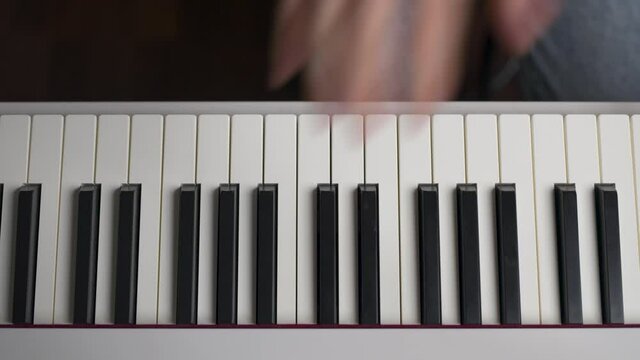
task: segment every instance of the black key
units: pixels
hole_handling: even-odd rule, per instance
[[[338,324],[338,184],[319,184],[316,191],[316,202],[317,210],[316,217],[317,275],[317,301],[317,310],[316,319],[318,324],[331,325]]]
[[[457,227],[458,249],[459,282],[460,300],[460,316],[462,324],[481,324],[481,296],[479,262],[478,208],[477,205],[477,186],[474,184],[457,184]]]
[[[237,292],[238,270],[238,236],[239,184],[221,184],[219,188],[218,219],[218,240],[217,285],[217,298],[216,302],[217,306],[216,313],[217,324],[237,324]]]
[[[83,324],[85,325],[94,324],[95,319],[96,284],[99,228],[100,210],[101,184],[83,184],[78,193],[77,221],[76,244],[75,271],[74,316],[74,324]]]
[[[501,323],[510,325],[517,324],[521,324],[521,306],[520,299],[519,264],[516,200],[516,188],[515,184],[495,184],[496,232],[497,236],[498,258],[500,313]]]
[[[177,265],[176,318],[176,324],[197,324],[198,281],[199,257],[200,202],[200,184],[183,184],[180,190],[180,194],[177,251]]]
[[[581,288],[579,250],[578,221],[577,206],[577,196],[574,184],[556,184],[554,188],[555,192],[556,225],[558,260],[559,279],[561,300],[561,320],[563,324],[582,324],[583,320],[582,313]]]
[[[358,268],[359,290],[359,323],[365,325],[380,324],[379,275],[379,224],[378,201],[378,184],[360,184],[358,187]]]
[[[13,300],[13,324],[33,324],[37,256],[39,229],[40,206],[41,188],[41,184],[26,184],[19,189],[17,193],[18,199],[18,206],[16,224]]]
[[[115,300],[115,324],[136,324],[137,297],[138,271],[138,262],[140,219],[141,184],[125,184],[120,188],[119,199],[118,228],[117,258]]]
[[[603,320],[603,324],[624,324],[623,295],[621,269],[620,240],[619,225],[618,200],[616,189],[614,184],[595,184],[597,227],[601,300]]]
[[[440,260],[439,215],[439,196],[437,184],[420,184],[417,189],[418,199],[418,228],[420,279],[420,297],[421,319],[422,324],[438,325],[442,323],[441,314],[441,293]]]
[[[257,203],[257,239],[256,294],[256,324],[276,324],[277,312],[276,306],[277,300],[277,248],[278,244],[277,237],[278,184],[262,184],[258,186]]]

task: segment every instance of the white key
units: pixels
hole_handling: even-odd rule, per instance
[[[622,275],[624,316],[625,323],[635,324],[640,323],[640,264],[638,256],[638,243],[636,209],[634,194],[634,180],[630,125],[629,117],[625,115],[600,115],[598,119],[600,146],[600,158],[602,183],[615,183],[618,197],[621,263]]]
[[[633,152],[634,168],[635,172],[634,172],[636,196],[636,220],[639,227],[640,227],[640,115],[633,115],[631,119],[632,142]],[[637,314],[634,312],[634,320],[628,321],[627,318],[626,307],[625,310],[625,321],[633,323],[637,323],[639,322]],[[639,297],[640,297],[636,291],[634,291],[635,296],[634,300],[630,299],[627,301],[636,301],[636,306]],[[637,285],[639,280],[635,280]],[[633,311],[637,311],[636,307]],[[619,192],[617,197],[620,197]],[[601,162],[602,160],[602,153],[601,155]],[[625,295],[623,290],[623,297]]]
[[[443,324],[460,324],[459,306],[458,273],[457,235],[456,222],[456,184],[465,182],[465,171],[464,126],[462,115],[434,115],[432,119],[432,139],[433,181],[439,185],[440,239],[442,320]]]
[[[57,247],[58,219],[60,183],[64,121],[61,115],[38,115],[33,117],[31,127],[31,139],[28,182],[42,184],[39,223],[39,235],[37,251],[36,284],[34,314],[34,324],[51,324],[53,320],[56,251]]]
[[[484,324],[500,324],[497,255],[495,225],[495,203],[494,190],[495,184],[499,182],[499,164],[497,130],[497,121],[495,115],[467,115],[465,123],[466,129],[466,166],[467,182],[477,184],[479,246],[482,322]]]
[[[358,324],[358,287],[357,254],[357,217],[356,194],[358,184],[364,183],[364,124],[362,115],[333,115],[331,125],[331,182],[338,185],[338,254],[339,268],[338,283],[339,288],[338,293],[339,324]]]
[[[117,242],[117,225],[118,221],[115,215],[118,204],[117,197],[121,185],[128,182],[129,136],[130,118],[126,115],[104,115],[99,117],[96,152],[96,169],[95,182],[101,185],[101,200],[96,291],[96,307],[95,320],[97,324],[106,324],[113,323],[115,317],[114,313],[115,305],[115,250]]]
[[[58,228],[58,247],[57,251],[54,313],[54,324],[73,323],[73,311],[75,260],[75,248],[76,240],[75,235],[77,223],[77,191],[83,183],[94,183],[94,168],[97,121],[95,115],[70,115],[65,118],[62,169],[60,199],[60,218]]]
[[[281,324],[295,324],[296,318],[296,213],[297,206],[296,193],[297,117],[293,115],[269,115],[265,117],[264,132],[264,183],[278,183],[278,191],[277,208],[278,212],[277,237],[277,322]]]
[[[263,117],[259,115],[233,115],[231,123],[231,145],[230,182],[240,184],[239,197],[238,267],[237,319],[239,324],[250,324],[255,322],[255,269],[256,249],[255,245],[256,237],[256,212],[255,191],[259,183],[263,182]]]
[[[400,239],[402,324],[420,324],[419,259],[419,250],[417,234],[417,184],[432,183],[431,168],[431,147],[430,118],[426,115],[400,115],[398,123],[399,201]]]
[[[162,169],[163,127],[164,120],[162,115],[133,115],[131,123],[130,164],[129,182],[133,184],[143,184],[141,195],[138,264],[137,311],[136,323],[141,324],[155,324],[157,319],[158,269],[160,230],[160,216]]]
[[[196,159],[196,117],[191,115],[166,115],[165,120],[163,167],[162,212],[161,225],[158,302],[157,323],[162,324],[170,324],[175,322],[176,277],[178,216],[179,204],[178,192],[182,184],[195,183]]]
[[[17,205],[15,193],[27,180],[29,156],[30,122],[29,116],[0,116],[0,183],[4,183],[4,189],[0,230],[0,323],[10,323],[12,319],[12,300],[13,248],[15,240],[15,225],[16,219],[15,210]]]
[[[521,320],[523,324],[540,324],[539,305],[537,245],[535,223],[534,188],[530,123],[530,115],[501,115],[498,121],[501,183],[516,183],[516,201],[517,220],[521,314]]]
[[[318,183],[330,183],[330,124],[329,117],[325,115],[300,115],[298,121],[298,209],[297,282],[297,324],[311,324],[316,322],[316,261],[315,257],[316,241],[316,190]]]
[[[379,208],[378,213],[379,217],[380,301],[380,320],[382,324],[401,324],[400,277],[400,249],[398,207],[397,122],[396,115],[367,115],[365,122],[365,183],[379,183]]]
[[[600,183],[600,176],[596,117],[592,115],[566,115],[565,120],[566,157],[567,165],[567,178],[569,183],[575,183],[577,198],[581,287],[583,320],[585,324],[596,324],[602,322],[602,318],[600,296],[598,250],[594,193],[594,184]]]
[[[559,324],[561,320],[556,231],[555,223],[554,184],[559,183],[566,183],[566,177],[563,116],[559,115],[533,115],[532,122],[535,188],[538,254],[541,320],[542,324]]]
[[[200,233],[199,256],[198,297],[198,324],[210,324],[215,322],[216,298],[217,231],[218,207],[217,195],[219,184],[229,182],[229,152],[230,130],[230,119],[228,115],[201,115],[198,120],[197,177],[195,181],[201,185]]]

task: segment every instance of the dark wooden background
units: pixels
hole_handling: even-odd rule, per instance
[[[266,87],[266,79],[273,14],[274,0],[0,0],[0,101],[193,100],[262,100],[295,99],[298,93],[295,84],[277,92],[269,92]]]

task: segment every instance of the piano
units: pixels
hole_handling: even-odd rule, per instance
[[[332,358],[407,359],[432,357],[512,359],[565,358],[629,358],[640,351],[640,114],[640,103],[364,103],[360,104],[267,102],[263,103],[0,103],[0,357],[10,359],[216,358],[321,359]]]

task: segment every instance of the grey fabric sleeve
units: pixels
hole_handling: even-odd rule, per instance
[[[637,101],[640,97],[640,0],[565,0],[563,13],[547,33],[519,63],[518,80],[525,100],[555,101]]]

